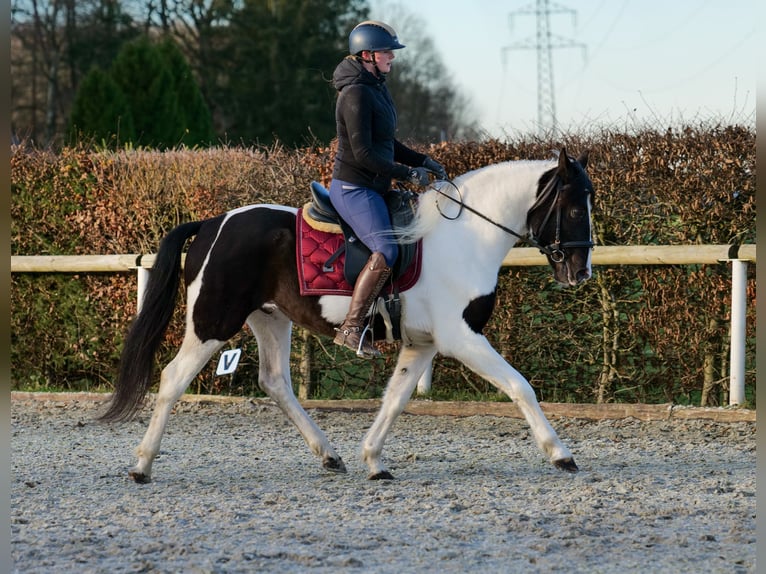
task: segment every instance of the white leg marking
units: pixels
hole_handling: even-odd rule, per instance
[[[520,409],[530,427],[536,443],[552,462],[572,458],[571,453],[561,441],[542,411],[530,384],[519,372],[506,362],[500,354],[492,347],[484,336],[470,332],[470,335],[465,335],[465,343],[457,348],[451,349],[450,354],[465,364],[469,368],[507,394]]]
[[[394,371],[386,387],[381,407],[373,424],[365,436],[362,446],[362,456],[370,471],[370,478],[391,478],[390,474],[381,459],[381,454],[386,437],[397,418],[404,409],[419,379],[434,357],[436,352],[433,346],[420,347],[413,346],[402,348]]]
[[[426,395],[430,391],[432,384],[432,380],[433,366],[431,363],[425,370],[421,376],[418,380],[417,385],[417,395]]]
[[[217,350],[223,346],[224,342],[215,340],[211,340],[203,343],[188,328],[183,342],[176,356],[162,371],[159,389],[156,402],[150,422],[142,441],[136,450],[138,461],[135,467],[131,470],[130,475],[139,482],[146,482],[150,480],[152,465],[160,447],[160,443],[166,427],[170,413],[177,400],[181,397],[190,383]]]
[[[284,314],[275,309],[269,314],[257,310],[248,317],[247,322],[257,339],[259,355],[259,385],[280,408],[301,434],[312,452],[321,458],[326,469],[336,472],[345,472],[345,467],[341,459],[330,444],[325,434],[308,415],[298,401],[293,392],[289,365],[291,332],[292,323]]]

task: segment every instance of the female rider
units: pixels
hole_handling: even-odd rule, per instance
[[[355,351],[357,356],[368,358],[381,355],[364,337],[364,322],[378,294],[389,277],[398,254],[398,246],[392,235],[392,226],[384,197],[389,191],[392,179],[400,179],[423,187],[429,183],[428,172],[434,172],[440,180],[447,177],[444,167],[429,157],[402,144],[395,138],[397,118],[396,110],[385,82],[386,74],[390,73],[395,50],[404,48],[391,26],[377,21],[366,21],[357,25],[349,34],[349,55],[340,62],[333,73],[333,83],[338,92],[336,105],[337,149],[329,192],[331,201],[338,212],[372,253],[355,284],[347,316],[337,331],[334,342]]]

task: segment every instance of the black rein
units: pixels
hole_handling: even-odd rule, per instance
[[[461,209],[465,209],[476,215],[507,233],[527,242],[534,247],[538,248],[540,252],[550,257],[553,262],[558,263],[562,262],[566,259],[565,248],[586,247],[591,249],[594,245],[593,240],[560,242],[561,208],[557,206],[562,185],[560,178],[556,175],[548,184],[530,210],[547,200],[552,194],[552,200],[545,218],[539,229],[543,230],[551,215],[556,207],[556,232],[554,242],[548,245],[541,244],[535,237],[535,233],[531,230],[525,235],[520,234],[502,224],[497,222],[463,202],[462,197],[458,200],[443,192],[439,188],[434,188],[438,193],[460,205]],[[448,178],[446,181],[460,193],[458,187]],[[555,195],[550,191],[555,183]]]

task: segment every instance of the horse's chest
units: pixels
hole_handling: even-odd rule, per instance
[[[463,311],[463,319],[466,323],[475,333],[480,334],[488,322],[494,309],[496,298],[496,289],[490,293],[475,298],[468,302]]]

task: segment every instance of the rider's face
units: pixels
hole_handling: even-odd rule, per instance
[[[383,50],[370,53],[370,59],[373,59],[378,69],[381,73],[386,74],[390,72],[392,66],[392,62],[395,57],[394,50]]]

